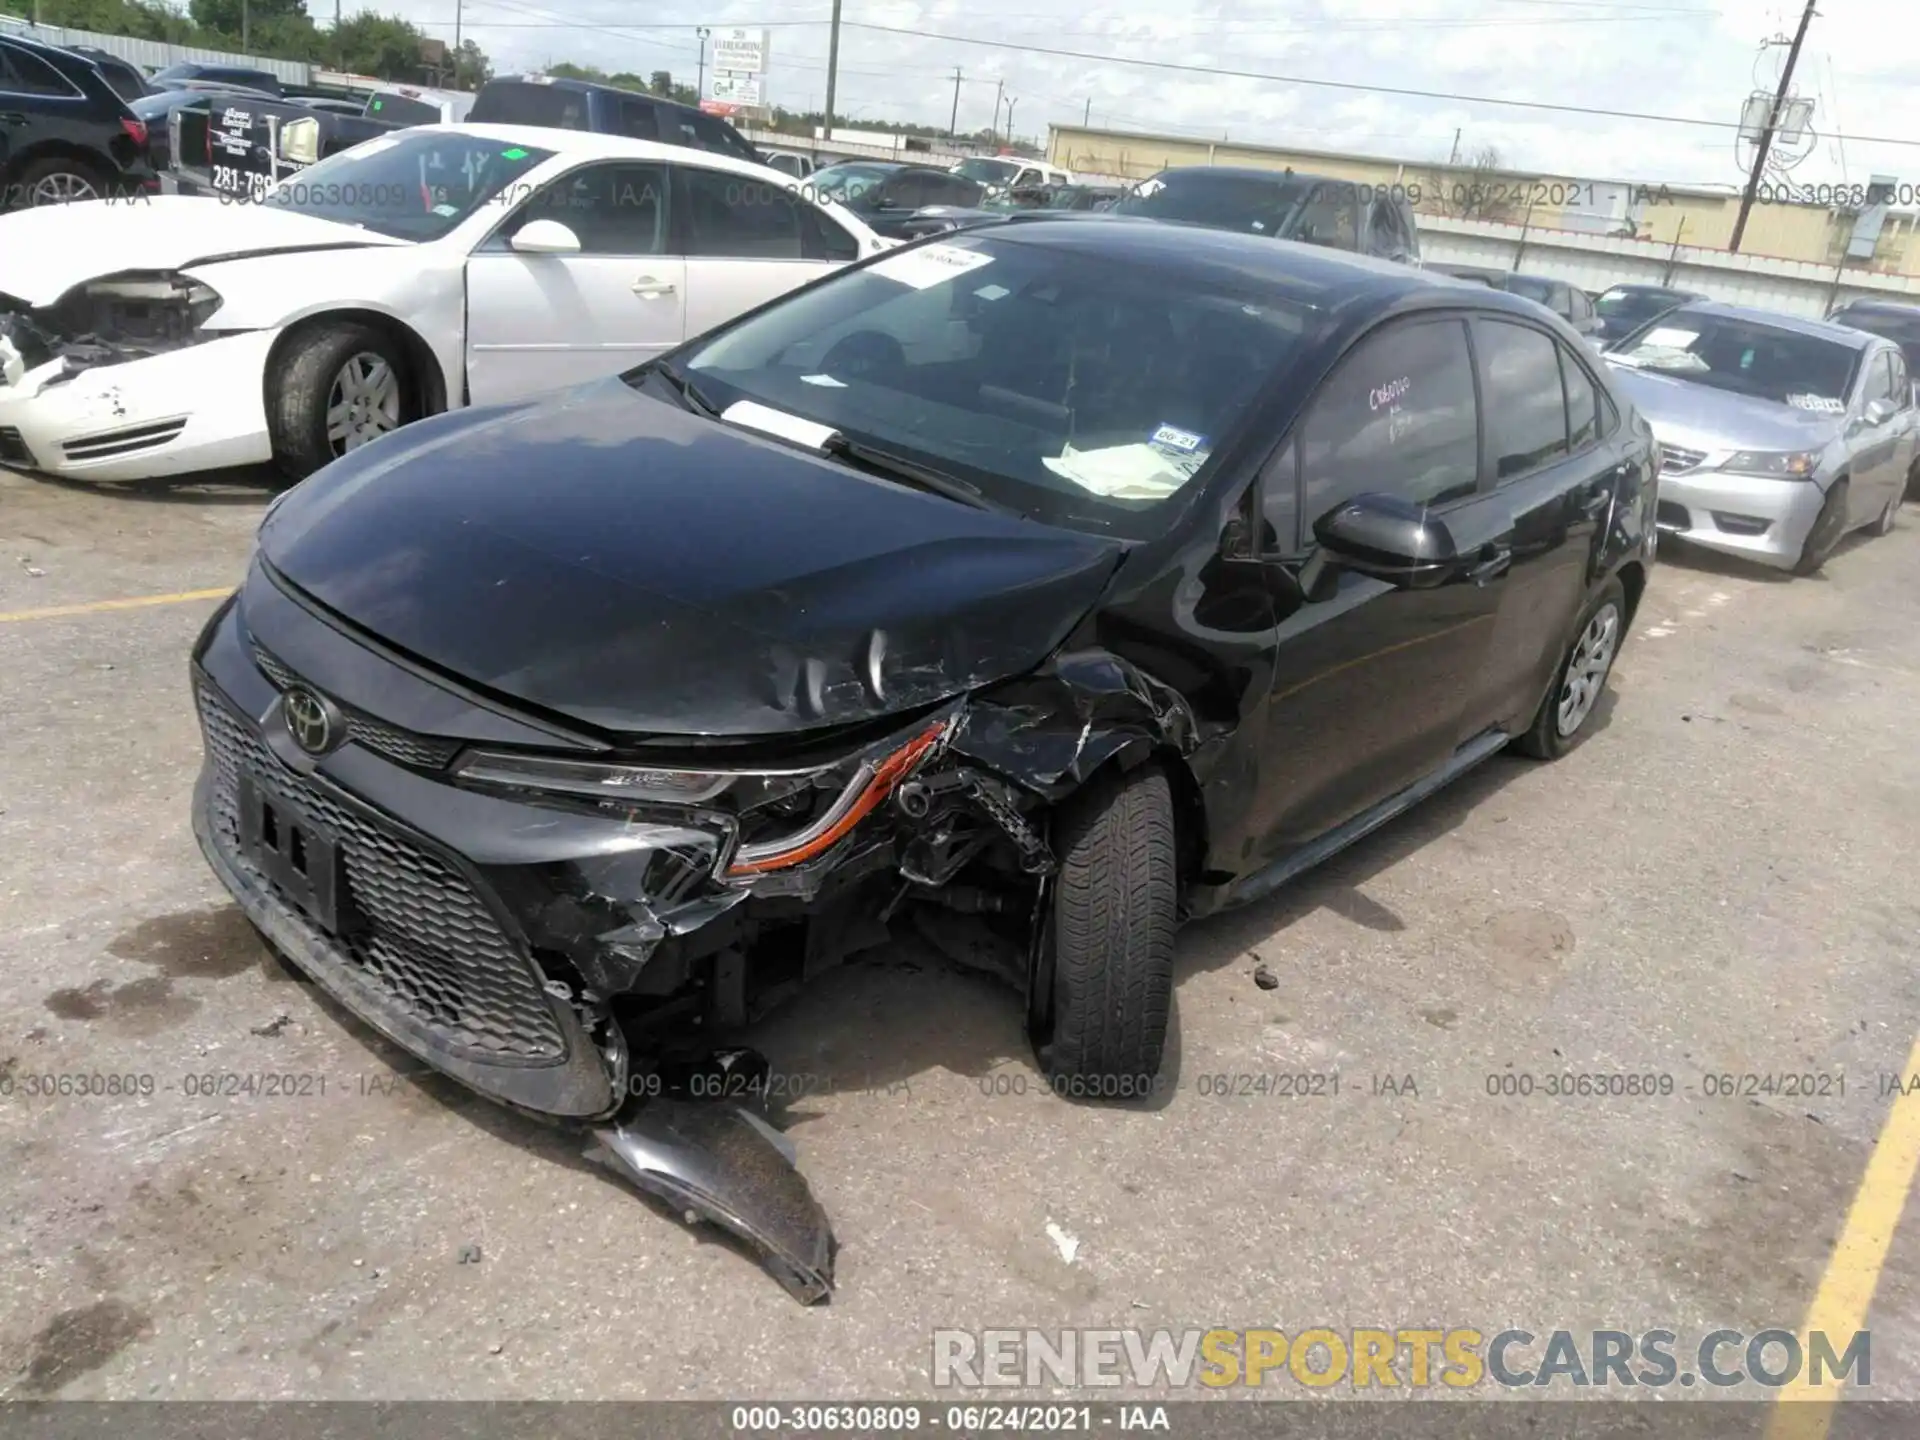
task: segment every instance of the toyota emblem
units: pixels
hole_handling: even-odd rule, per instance
[[[286,727],[294,742],[305,752],[315,755],[325,754],[331,747],[336,737],[336,723],[330,707],[319,696],[304,688],[297,687],[287,690],[283,700],[283,711]]]

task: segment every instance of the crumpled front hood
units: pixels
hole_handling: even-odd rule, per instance
[[[1123,552],[1118,543],[971,508],[891,483],[684,411],[611,380],[508,407],[461,412],[414,425],[305,481],[273,509],[259,536],[265,559],[297,587],[387,643],[500,695],[606,731],[697,736],[768,736],[863,721],[938,701],[1038,666],[1100,597]]]
[[[1812,451],[1821,449],[1839,435],[1845,422],[1842,416],[1796,408],[1612,362],[1609,367],[1618,385],[1663,440],[1707,450]]]
[[[228,205],[204,197],[165,195],[129,201],[98,201],[24,209],[0,216],[0,293],[37,307],[52,304],[74,286],[91,279],[134,271],[174,271],[210,260],[343,245],[400,246],[410,243],[334,221],[308,216],[271,203]]]

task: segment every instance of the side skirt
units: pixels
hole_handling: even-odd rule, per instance
[[[1441,767],[1310,843],[1295,850],[1262,869],[1225,886],[1195,893],[1190,913],[1196,917],[1259,900],[1349,846],[1433,794],[1503,749],[1513,737],[1503,729],[1492,729],[1463,744]]]

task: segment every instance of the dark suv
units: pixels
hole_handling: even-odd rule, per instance
[[[1116,213],[1291,240],[1417,265],[1420,259],[1418,229],[1405,187],[1376,185],[1296,172],[1249,168],[1204,166],[1168,169],[1140,183],[1110,207]]]
[[[0,210],[22,206],[157,192],[159,182],[150,164],[147,130],[90,58],[14,36],[0,38]]]
[[[696,108],[657,96],[586,81],[533,75],[489,81],[481,88],[466,119],[472,123],[528,125],[616,134],[728,155],[757,164],[766,163],[757,150],[727,122]]]

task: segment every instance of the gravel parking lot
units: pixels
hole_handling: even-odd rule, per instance
[[[578,1145],[432,1078],[327,1006],[265,953],[200,859],[187,820],[200,749],[183,670],[192,636],[240,571],[266,491],[250,482],[96,492],[0,473],[0,847],[7,923],[0,950],[0,1071],[16,1083],[0,1107],[0,1394],[81,1398],[881,1396],[928,1393],[936,1327],[1448,1326],[1752,1332],[1804,1323],[1854,1200],[1897,1218],[1911,1166],[1876,1200],[1861,1185],[1890,1104],[1877,1077],[1904,1071],[1920,1024],[1915,816],[1920,813],[1920,517],[1885,539],[1849,541],[1819,579],[1790,581],[1680,551],[1663,557],[1591,740],[1558,765],[1499,759],[1268,902],[1195,926],[1181,937],[1175,1093],[1153,1107],[1076,1106],[1043,1093],[1012,994],[910,941],[832,974],[758,1034],[779,1071],[811,1078],[782,1118],[843,1245],[835,1301],[803,1311],[734,1247],[688,1229],[581,1158]],[[1920,1399],[1920,1246],[1910,1226],[1867,1272],[1875,1396]],[[1673,1076],[1670,1095],[1493,1095],[1502,1079],[1565,1072]],[[95,1073],[155,1077],[151,1096],[27,1097],[23,1076]],[[1845,1074],[1845,1094],[1714,1096],[1720,1075]],[[310,1077],[298,1095],[196,1093],[218,1074]],[[1339,1072],[1338,1094],[1286,1097],[1256,1077]]]

